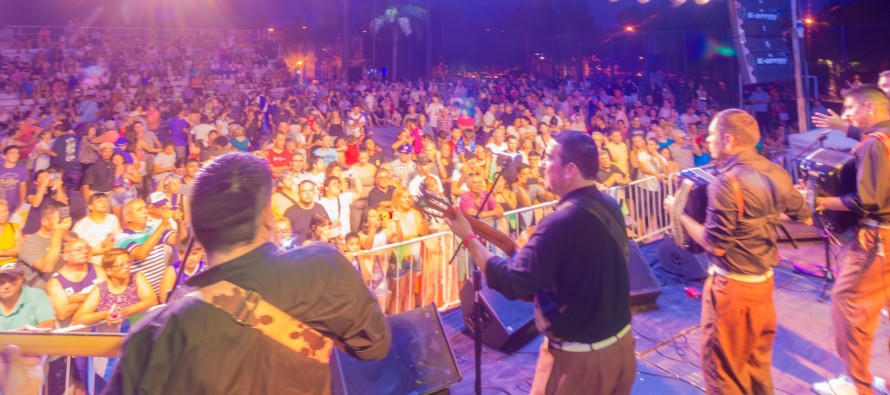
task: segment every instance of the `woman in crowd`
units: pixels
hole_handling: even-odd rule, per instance
[[[238,125],[233,125],[229,127],[231,137],[230,141],[232,145],[237,151],[244,152],[250,152],[250,140],[246,136],[244,128]]]
[[[127,332],[132,325],[147,310],[158,303],[158,298],[145,276],[140,272],[130,273],[130,259],[125,249],[112,249],[103,256],[102,263],[107,279],[92,289],[72,319],[72,325],[88,325],[102,322],[105,326],[99,329],[103,332]],[[96,370],[96,383],[97,393],[101,393],[106,383],[104,379],[106,372],[113,370],[113,363],[107,363],[105,371]]]
[[[298,197],[295,191],[295,173],[291,170],[286,170],[280,173],[276,181],[276,189],[272,196],[271,201],[273,215],[276,218],[282,218],[287,209],[296,204]]]
[[[318,199],[318,203],[324,207],[329,217],[332,221],[333,229],[337,230],[340,236],[344,236],[351,231],[351,206],[360,194],[362,186],[360,181],[356,179],[347,180],[340,177],[340,170],[336,163],[331,163],[337,168],[325,179],[323,191],[323,197]],[[343,193],[342,188],[344,182],[348,184],[350,181],[354,189]]]
[[[435,285],[422,283],[423,262],[421,261],[422,243],[416,242],[411,244],[395,248],[393,252],[394,260],[390,258],[390,266],[387,274],[390,279],[390,289],[397,290],[397,294],[390,304],[390,312],[395,313],[413,309],[421,300],[420,296],[424,291],[424,287],[431,287]],[[414,201],[407,189],[397,187],[393,193],[392,201],[393,211],[393,220],[400,227],[403,240],[408,240],[429,234],[428,224],[419,211],[414,208]],[[436,267],[430,262],[426,262],[429,270],[435,271]]]
[[[33,180],[28,186],[26,197],[26,202],[31,205],[25,224],[22,230],[23,234],[29,235],[35,233],[40,228],[40,224],[43,208],[48,204],[52,202],[57,202],[66,205],[69,203],[67,194],[62,182],[63,177],[61,172],[55,168],[51,168],[46,170],[42,170],[35,173]]]

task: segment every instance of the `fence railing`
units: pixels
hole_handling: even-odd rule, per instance
[[[377,296],[383,310],[388,314],[394,314],[434,302],[443,311],[460,304],[459,292],[472,269],[472,264],[465,250],[460,249],[460,242],[450,231],[444,230],[428,235],[374,248],[360,253],[359,259],[366,282]],[[663,207],[664,197],[674,194],[674,184],[679,173],[671,173],[660,178],[648,177],[636,180],[626,185],[613,187],[603,191],[620,203],[632,239],[637,242],[644,243],[663,237],[670,229],[670,217]],[[556,200],[505,212],[501,218],[483,220],[522,244],[532,232],[533,227],[554,209]],[[489,244],[490,249],[497,255],[504,256],[503,252]]]

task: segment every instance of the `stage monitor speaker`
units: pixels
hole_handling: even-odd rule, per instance
[[[630,240],[629,250],[628,269],[630,280],[630,302],[632,306],[644,305],[654,303],[662,291],[662,287],[644,258],[638,244]]]
[[[511,301],[498,292],[489,288],[483,278],[483,284],[480,294],[480,299],[482,315],[481,323],[482,327],[482,343],[490,347],[501,350],[512,350],[521,346],[533,338],[537,333],[534,323],[534,308],[533,303],[521,300]],[[474,333],[473,321],[474,303],[474,287],[472,279],[468,279],[460,291],[461,306],[465,323],[470,333]]]
[[[332,393],[336,395],[385,394],[427,394],[437,392],[461,381],[461,377],[453,352],[446,336],[435,304],[387,317],[392,333],[392,343],[388,354],[384,359],[376,361],[360,361],[335,348],[331,363]]]
[[[681,247],[677,246],[672,238],[666,237],[661,242],[658,252],[658,257],[664,270],[688,280],[699,280],[707,277],[708,258],[706,254],[693,254]]]

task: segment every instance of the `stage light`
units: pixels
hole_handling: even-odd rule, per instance
[[[803,20],[804,24],[809,25],[813,25],[815,21],[812,18],[808,17]]]
[[[616,3],[620,0],[609,0],[610,3]]]
[[[627,26],[623,29],[628,32],[633,32],[635,31],[635,27],[631,26]]]
[[[275,30],[274,28],[270,27],[266,30],[269,32],[274,32]]]
[[[671,3],[675,6],[679,6],[685,4],[686,0],[671,0]]]
[[[638,3],[641,4],[646,4],[651,0],[638,0]]]
[[[545,60],[545,57],[544,56],[540,56],[539,59],[541,60]]]
[[[700,5],[704,5],[708,3],[709,3],[710,0],[694,0],[696,4]]]
[[[307,25],[303,25],[302,28],[303,30],[307,30],[308,28],[308,26]]]
[[[296,64],[298,67],[303,65],[303,61],[301,60],[299,61],[297,61]]]

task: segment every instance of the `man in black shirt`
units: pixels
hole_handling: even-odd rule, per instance
[[[702,365],[706,392],[716,394],[767,394],[773,392],[770,369],[772,348],[777,326],[773,295],[774,285],[772,268],[778,264],[776,225],[785,214],[794,220],[810,223],[810,214],[801,195],[795,188],[787,172],[780,166],[757,154],[755,147],[761,136],[755,118],[740,109],[729,109],[718,113],[710,124],[707,142],[719,165],[719,177],[708,186],[708,203],[706,220],[704,226],[685,214],[680,220],[692,239],[707,251],[710,259],[709,276],[704,285],[701,317],[702,339]],[[670,212],[674,203],[672,196],[665,200],[665,208]]]
[[[317,215],[328,219],[328,215],[324,207],[314,201],[317,192],[317,188],[313,181],[305,180],[298,185],[298,201],[284,212],[284,217],[290,221],[293,234],[295,238],[295,245],[302,245],[304,241],[309,238],[311,230],[310,224],[313,217]]]
[[[376,302],[349,261],[332,246],[318,243],[281,253],[270,241],[274,222],[271,208],[272,172],[265,159],[244,153],[230,153],[217,158],[202,170],[194,186],[191,210],[195,237],[205,248],[209,269],[188,279],[185,289],[178,289],[167,306],[149,313],[132,328],[124,344],[122,355],[105,394],[330,394],[330,368],[306,353],[298,352],[267,336],[259,327],[239,323],[232,315],[192,294],[193,290],[226,281],[256,294],[271,305],[325,337],[336,340],[350,354],[364,361],[386,357],[391,341],[391,332]],[[254,317],[249,310],[242,321],[260,320],[273,327],[266,316]],[[307,338],[306,331],[290,333],[290,339]]]
[[[377,209],[382,201],[391,201],[395,187],[391,185],[392,180],[390,171],[385,169],[378,169],[375,176],[375,187],[369,192],[368,199],[368,209]]]
[[[102,143],[100,146],[100,159],[88,167],[84,174],[82,184],[82,189],[84,201],[88,201],[91,194],[99,192],[108,193],[112,192],[115,168],[111,162],[111,158],[115,148],[113,144],[109,143]]]
[[[555,137],[557,144],[548,148],[545,169],[546,189],[562,197],[555,211],[541,221],[525,246],[511,260],[495,256],[483,245],[457,207],[452,210],[459,216],[454,220],[446,220],[454,233],[463,240],[472,257],[486,276],[488,285],[512,300],[534,295],[536,326],[549,338],[542,346],[532,392],[554,394],[628,394],[633,384],[636,368],[633,337],[629,334],[631,317],[629,298],[629,279],[626,250],[628,246],[623,217],[616,202],[598,190],[595,179],[598,169],[596,144],[585,132],[567,131]],[[586,206],[599,207],[594,211]]]
[[[845,94],[843,117],[850,120],[850,127],[863,131],[862,141],[854,151],[856,157],[857,187],[855,192],[839,197],[816,197],[816,210],[852,211],[861,219],[855,237],[849,238],[839,254],[839,271],[832,292],[832,318],[835,335],[835,347],[845,367],[845,373],[834,379],[814,384],[813,390],[819,394],[874,393],[888,394],[885,379],[872,376],[869,367],[873,341],[881,320],[880,309],[890,304],[890,259],[887,255],[890,250],[890,179],[886,176],[890,165],[890,99],[875,85],[863,84]]]

